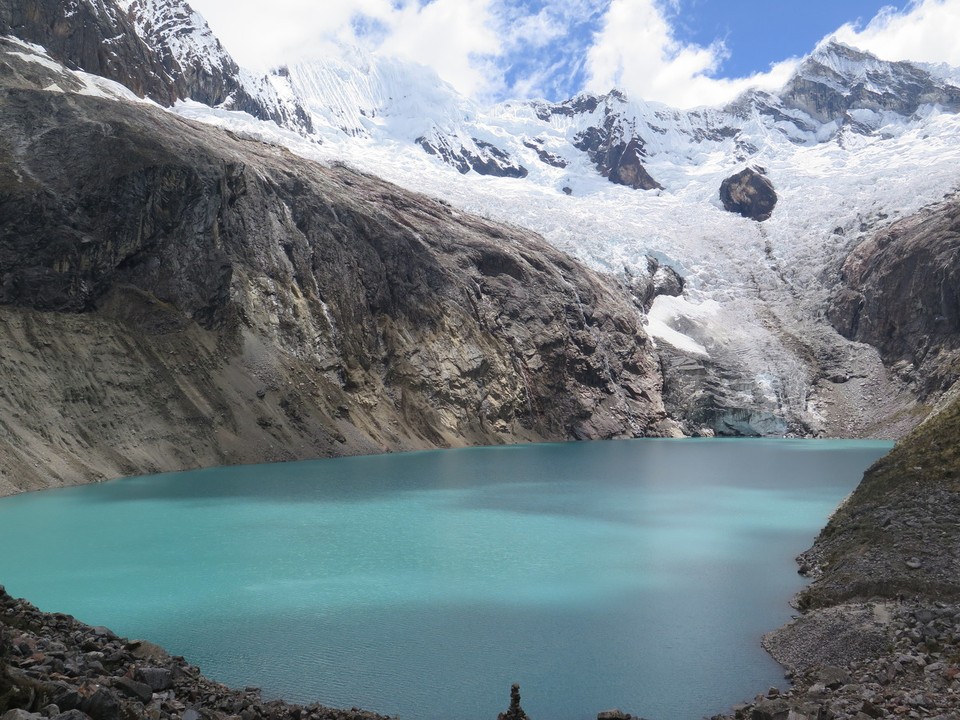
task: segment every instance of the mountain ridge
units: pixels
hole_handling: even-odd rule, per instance
[[[152,104],[97,96],[81,74],[61,68],[22,44],[0,39],[0,127],[0,213],[0,328],[5,389],[0,397],[0,494],[103,478],[192,467],[482,443],[677,434],[661,405],[659,368],[628,291],[563,255],[528,231],[507,228],[343,167],[320,166],[284,150],[178,117]]]

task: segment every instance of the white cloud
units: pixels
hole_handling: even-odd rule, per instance
[[[491,94],[499,89],[500,78],[491,74],[489,58],[501,52],[500,36],[495,29],[496,19],[491,10],[491,0],[435,0],[421,7],[414,1],[401,10],[395,10],[385,21],[390,30],[378,49],[382,52],[431,67],[445,80],[467,96],[478,97]]]
[[[241,65],[261,71],[279,64],[333,51],[337,44],[360,45],[432,67],[445,80],[467,95],[481,96],[497,91],[498,75],[491,76],[486,59],[501,52],[501,42],[492,8],[494,0],[353,0],[274,0],[267,5],[260,0],[191,0],[191,4],[206,18],[214,32]],[[377,28],[372,37],[357,33],[358,22],[363,26]]]
[[[614,87],[622,88],[632,97],[662,102],[680,108],[720,104],[730,100],[749,87],[776,88],[784,84],[797,65],[796,59],[785,60],[775,65],[767,72],[740,79],[719,79],[711,77],[728,52],[721,41],[706,47],[678,42],[665,16],[654,0],[612,0],[602,26],[588,55],[589,89],[598,92],[605,92]]]
[[[891,8],[884,9],[863,29],[847,24],[841,28],[832,36],[845,43],[869,51],[883,59],[892,61],[909,60],[960,66],[960,0],[916,0],[901,13]]]
[[[750,78],[728,79],[712,77],[728,53],[721,39],[706,47],[678,41],[673,24],[686,5],[678,0],[552,0],[533,12],[529,5],[512,0],[270,0],[190,0],[241,65],[257,70],[309,56],[335,52],[337,43],[355,44],[429,66],[462,93],[479,100],[506,95],[574,92],[585,81],[585,89],[604,93],[617,86],[634,98],[652,100],[683,108],[726,103],[751,86],[774,90],[785,83],[799,62],[789,58]],[[904,12],[886,8],[864,28],[846,24],[833,35],[838,39],[891,60],[905,59],[960,64],[960,0],[915,0]]]

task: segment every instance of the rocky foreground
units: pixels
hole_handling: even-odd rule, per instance
[[[0,586],[0,717],[4,720],[39,720],[44,717],[59,720],[227,720],[376,720],[383,717],[363,710],[335,710],[317,705],[299,706],[277,701],[263,701],[257,688],[234,690],[203,677],[198,668],[148,642],[120,638],[106,628],[86,626],[68,615],[43,613],[25,601],[12,598]]]

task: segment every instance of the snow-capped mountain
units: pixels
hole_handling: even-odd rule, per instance
[[[581,95],[562,102],[519,101],[484,107],[463,97],[428,69],[352,48],[337,57],[286,65],[259,79],[237,67],[201,19],[182,0],[124,0],[125,13],[145,47],[153,49],[177,89],[176,113],[286,147],[305,157],[327,163],[341,162],[442,199],[457,208],[536,230],[550,242],[646,294],[658,270],[669,270],[682,279],[683,292],[655,296],[646,318],[648,330],[658,341],[666,373],[667,395],[691,432],[829,432],[837,415],[851,416],[849,432],[866,432],[871,413],[861,410],[864,387],[893,400],[903,391],[869,348],[845,341],[824,320],[829,297],[840,282],[840,267],[852,248],[869,233],[937,201],[958,187],[960,86],[954,69],[911,63],[891,63],[833,41],[816,48],[779,93],[750,91],[725,107],[679,110],[614,91],[599,96]],[[773,194],[762,213],[721,198],[720,187],[744,176],[754,183],[737,190],[747,199],[760,186]]]
[[[178,0],[118,0],[118,4],[126,13],[141,38],[157,52],[164,66],[184,87],[179,96],[210,106],[246,112],[262,120],[269,120],[303,134],[313,132],[309,117],[295,98],[280,95],[267,77],[259,77],[240,68],[215,36],[204,19],[185,2]]]
[[[559,247],[631,283],[647,276],[651,258],[679,273],[686,283],[683,297],[658,296],[648,315],[648,327],[660,344],[681,412],[720,432],[773,433],[821,428],[841,402],[847,415],[867,417],[855,386],[880,383],[888,397],[897,396],[873,354],[842,339],[822,320],[827,297],[839,279],[839,266],[857,240],[896,218],[939,200],[958,185],[960,90],[948,71],[912,63],[891,63],[831,41],[815,50],[780,93],[749,92],[726,107],[682,111],[612,92],[601,96],[582,95],[560,103],[522,101],[482,108],[460,96],[425,69],[352,51],[349,61],[325,59],[288,68],[283,78],[290,93],[301,100],[323,141],[322,149],[234,116],[212,115],[201,107],[182,108],[185,114],[281,142],[312,158],[346,162],[405,186],[427,191],[464,209],[537,230]],[[749,166],[773,188],[777,205],[770,218],[761,223],[726,212],[719,193],[723,181]],[[855,378],[837,393],[835,386],[823,391],[823,377]],[[710,405],[701,413],[690,402]]]

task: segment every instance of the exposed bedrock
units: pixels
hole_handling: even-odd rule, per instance
[[[0,392],[0,491],[5,493],[67,482],[204,465],[505,441],[627,437],[676,432],[663,410],[658,364],[630,295],[615,281],[604,278],[553,249],[537,236],[461,214],[438,202],[343,168],[326,168],[297,158],[283,150],[197,125],[146,106],[21,88],[4,88],[0,112],[0,367],[5,381]]]
[[[885,230],[872,236],[857,246],[844,262],[841,272],[841,285],[832,297],[827,318],[844,337],[876,346],[887,365],[913,385],[921,398],[938,397],[960,377],[960,202],[955,198],[895,223]]]

